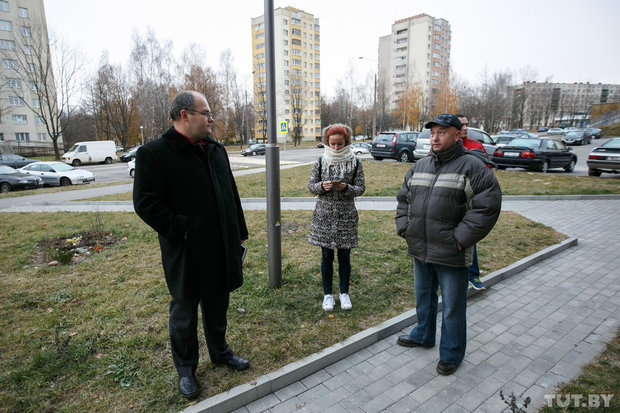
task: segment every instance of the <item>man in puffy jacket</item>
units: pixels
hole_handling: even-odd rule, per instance
[[[431,154],[415,163],[406,176],[397,197],[398,204],[395,220],[398,234],[407,240],[409,256],[414,257],[414,280],[418,323],[410,334],[398,337],[398,344],[408,347],[432,347],[435,343],[439,287],[442,295],[442,320],[440,350],[440,360],[437,366],[437,372],[443,375],[453,374],[464,358],[466,346],[466,300],[468,284],[468,267],[472,264],[473,246],[490,232],[499,217],[501,206],[501,190],[492,170],[479,158],[465,149],[460,139],[462,124],[455,115],[443,114],[424,126],[431,129]]]

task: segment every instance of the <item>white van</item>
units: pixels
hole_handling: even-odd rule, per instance
[[[84,163],[104,163],[109,164],[118,159],[116,152],[116,145],[114,141],[110,140],[108,141],[92,141],[78,142],[67,152],[62,157],[63,161],[74,166],[78,166]]]

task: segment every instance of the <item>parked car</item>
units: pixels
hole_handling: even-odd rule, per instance
[[[133,178],[135,175],[135,158],[127,163],[127,167],[129,175]]]
[[[372,147],[373,146],[369,143],[365,142],[355,142],[351,144],[353,152],[356,154],[369,154]]]
[[[620,138],[613,138],[601,146],[593,149],[589,155],[587,162],[588,168],[588,176],[600,176],[602,172],[609,173],[620,173]]]
[[[324,144],[322,142],[318,142],[320,143],[317,143],[317,148],[324,148]]]
[[[583,130],[576,130],[566,133],[562,138],[562,143],[569,145],[573,145],[577,144],[582,145],[591,143],[592,137]]]
[[[497,135],[493,137],[495,140],[496,149],[505,146],[514,139],[520,137],[516,135]]]
[[[602,138],[604,134],[602,130],[598,128],[590,127],[584,129],[586,132],[587,133],[595,139],[599,139]]]
[[[467,127],[468,138],[476,140],[482,143],[489,158],[492,156],[496,148],[496,143],[494,139],[486,132],[480,129],[475,128],[471,127]]]
[[[420,133],[415,131],[386,131],[380,133],[373,141],[371,149],[371,154],[375,160],[380,160],[387,158],[395,159],[401,162],[405,162],[414,161],[414,151],[416,147],[416,141]]]
[[[0,165],[5,165],[9,166],[13,168],[20,168],[34,162],[36,162],[39,160],[25,158],[19,155],[11,153],[0,153]]]
[[[125,162],[128,162],[135,159],[137,151],[141,145],[139,145],[129,150],[127,153],[120,155],[119,159]]]
[[[241,154],[244,156],[248,156],[249,155],[253,156],[260,155],[264,155],[266,146],[265,144],[255,144],[241,150]]]
[[[550,128],[547,132],[548,135],[562,135],[565,133],[563,129],[561,128]]]
[[[549,128],[545,126],[543,126],[538,128],[537,132],[548,132]]]
[[[468,137],[471,139],[477,140],[482,143],[489,158],[492,156],[496,148],[496,142],[483,130],[471,127],[468,127]],[[416,148],[414,154],[416,160],[424,157],[429,154],[431,149],[430,138],[430,129],[424,129],[419,136],[416,142]],[[515,136],[511,136],[512,139]]]
[[[20,189],[35,189],[43,187],[43,180],[40,178],[35,176],[31,176],[6,165],[0,165],[0,192],[5,193]]]
[[[28,165],[20,169],[21,172],[42,178],[45,185],[54,186],[66,186],[74,184],[84,184],[96,181],[93,173],[89,171],[81,169],[77,169],[66,163],[54,161],[55,162],[36,162]]]
[[[577,156],[572,152],[572,148],[568,148],[562,143],[552,138],[515,138],[507,145],[497,149],[493,155],[492,159],[499,169],[505,169],[509,167],[518,167],[540,172],[546,172],[551,168],[563,168],[568,172],[572,172],[577,162]]]

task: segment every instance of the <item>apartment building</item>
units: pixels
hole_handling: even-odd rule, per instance
[[[320,30],[319,19],[308,13],[292,7],[274,9],[274,48],[276,91],[276,108],[277,124],[286,121],[288,125],[288,135],[278,133],[278,142],[284,142],[285,136],[290,143],[295,138],[302,140],[312,140],[321,135],[320,108]],[[255,122],[254,135],[257,140],[267,140],[267,134],[265,25],[264,27],[264,15],[251,19],[252,31],[252,39]]]
[[[15,153],[31,154],[45,152],[54,146],[42,119],[35,111],[42,106],[35,91],[39,86],[33,79],[32,73],[39,69],[35,63],[27,63],[34,60],[28,57],[49,52],[43,0],[0,0],[0,58],[2,62],[0,69],[0,146],[8,150],[10,146]],[[47,86],[54,88],[53,75],[48,74]],[[62,148],[62,138],[58,138],[59,144]]]
[[[512,126],[534,128],[541,126],[570,126],[583,127],[589,124],[591,115],[592,106],[596,104],[615,103],[620,102],[620,85],[584,82],[562,83],[528,81],[512,87],[513,104],[512,111]]]
[[[390,34],[379,38],[378,56],[379,86],[385,88],[383,92],[389,99],[389,107],[392,111],[397,108],[401,98],[408,88],[417,87],[421,88],[427,106],[432,105],[433,94],[438,92],[439,87],[449,80],[450,66],[451,33],[450,24],[445,19],[432,17],[425,13],[395,21]]]

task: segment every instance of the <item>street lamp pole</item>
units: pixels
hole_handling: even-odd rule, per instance
[[[144,144],[144,140],[143,129],[144,128],[141,124],[140,128],[141,134],[141,142],[142,146]]]

